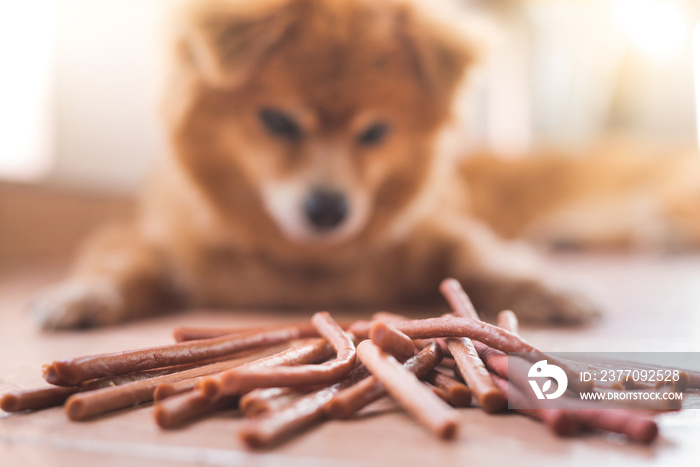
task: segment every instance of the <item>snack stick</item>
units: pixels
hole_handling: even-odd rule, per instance
[[[157,386],[154,392],[153,399],[156,402],[167,398],[176,395],[193,390],[200,378],[198,377],[194,377],[171,383],[162,383]]]
[[[242,440],[248,445],[254,447],[266,446],[279,441],[324,418],[325,414],[324,407],[337,393],[345,388],[350,387],[367,376],[368,372],[363,366],[357,366],[342,380],[328,387],[320,389],[298,398],[294,401],[280,408],[266,412],[257,418],[251,419],[246,423],[239,433]]]
[[[467,338],[450,338],[445,340],[462,377],[471,390],[481,407],[486,411],[490,413],[498,412],[506,407],[507,403],[506,397],[496,385],[481,359],[477,353],[471,340]],[[470,299],[457,280],[450,278],[442,281],[440,290],[449,303],[454,315],[481,321]]]
[[[355,348],[352,338],[346,334],[327,312],[318,312],[312,318],[312,322],[317,328],[320,334],[326,338],[336,352],[336,358],[325,363],[313,365],[283,366],[269,367],[255,365],[226,371],[212,377],[204,378],[198,388],[209,397],[218,397],[229,394],[241,394],[256,388],[266,387],[306,386],[335,383],[348,374],[355,366],[356,355]]]
[[[153,400],[155,390],[160,384],[173,383],[219,372],[257,360],[260,354],[257,355],[213,363],[183,371],[110,387],[101,388],[93,391],[77,393],[68,398],[65,405],[66,413],[71,420],[81,420],[110,411]]]
[[[457,431],[457,416],[455,411],[431,391],[409,371],[405,368],[393,357],[387,354],[370,341],[363,341],[358,346],[358,356],[362,362],[393,398],[416,419],[433,433],[442,438],[447,439],[454,437]]]
[[[507,403],[506,397],[493,381],[491,376],[474,347],[474,343],[469,339],[463,338],[448,338],[446,341],[448,348],[453,357],[461,375],[480,405],[486,412],[493,413],[502,410],[506,407]]]
[[[576,419],[568,410],[560,409],[543,409],[541,408],[527,409],[513,409],[517,412],[531,417],[544,422],[551,431],[559,436],[570,436],[576,433],[580,429],[581,425]],[[498,376],[494,376],[494,381],[501,390],[511,402],[512,405],[520,406],[524,406],[528,405],[528,397],[516,385],[509,384],[507,380]]]
[[[464,318],[449,316],[442,317],[392,322],[394,327],[412,339],[458,337],[467,337],[473,340],[482,342],[490,347],[506,352],[537,352],[537,349],[509,332],[484,322],[474,320],[470,318]],[[350,326],[349,331],[360,338],[367,338],[372,323],[367,321],[357,321]]]
[[[447,402],[456,407],[466,407],[470,405],[472,397],[472,392],[467,386],[459,382],[435,369],[429,372],[423,379],[434,386],[443,390],[447,396]]]
[[[515,335],[519,335],[519,322],[517,316],[513,311],[509,310],[504,310],[499,312],[497,316],[497,326],[498,326],[510,332]]]
[[[288,327],[283,329],[255,332],[246,334],[191,341],[143,349],[83,357],[74,359],[54,361],[45,371],[45,378],[49,383],[59,385],[76,385],[83,381],[103,377],[123,374],[138,371],[200,361],[250,349],[265,347],[301,338],[303,334],[298,327]]]
[[[235,407],[238,401],[238,396],[228,397],[223,397],[217,400],[213,400],[206,397],[197,391],[189,391],[160,401],[156,402],[153,412],[154,418],[157,424],[162,428],[172,428],[183,424],[194,419],[222,410]]]
[[[173,330],[173,336],[176,342],[214,338],[223,336],[240,335],[271,330],[290,329],[297,328],[301,338],[307,338],[320,337],[317,330],[311,323],[305,322],[303,323],[296,323],[263,327],[221,328],[195,327],[184,326],[178,327]],[[339,322],[340,326],[344,329],[349,328],[350,322]]]
[[[372,341],[378,346],[401,361],[404,361],[415,354],[415,347],[413,341],[407,336],[394,328],[391,324],[381,321],[376,321],[370,329],[369,336]]]
[[[466,318],[470,318],[479,321],[481,320],[476,310],[471,301],[459,282],[455,279],[451,278],[447,278],[442,281],[440,285],[440,291],[447,300],[455,316]]]
[[[304,388],[283,388],[278,387],[274,388],[258,388],[242,396],[238,406],[247,418],[254,417],[264,412],[273,411],[281,408],[290,403],[299,397],[319,388],[310,389]]]
[[[36,410],[63,405],[67,398],[80,390],[80,387],[62,387],[52,386],[50,387],[11,392],[4,394],[0,399],[0,409],[7,412],[17,412],[27,410]]]

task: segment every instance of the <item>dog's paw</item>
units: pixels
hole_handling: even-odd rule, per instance
[[[114,284],[106,280],[70,280],[54,286],[41,293],[30,302],[29,307],[31,313],[41,328],[49,330],[96,327],[117,323],[126,319],[126,308],[123,298]]]
[[[604,307],[593,298],[593,294],[556,284],[533,280],[521,283],[516,286],[510,299],[512,309],[524,322],[569,325],[589,324],[601,318]]]

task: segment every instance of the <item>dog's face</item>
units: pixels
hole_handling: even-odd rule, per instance
[[[437,132],[449,117],[452,95],[473,55],[470,46],[422,21],[412,9],[394,2],[294,0],[243,6],[240,2],[211,2],[209,9],[200,9],[186,40],[187,57],[201,81],[179,128],[180,156],[193,172],[200,175],[216,200],[224,204],[245,198],[230,215],[239,217],[244,209],[245,222],[259,223],[255,229],[276,228],[284,238],[298,244],[325,244],[340,243],[386,230],[425,188],[437,158],[433,148]]]

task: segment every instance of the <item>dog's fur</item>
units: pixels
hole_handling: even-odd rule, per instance
[[[452,275],[462,282],[480,310],[487,313],[513,307],[525,319],[555,322],[582,322],[599,313],[588,299],[551,281],[528,248],[499,240],[480,220],[485,220],[506,235],[521,234],[528,219],[512,220],[513,207],[523,195],[500,199],[496,187],[486,188],[489,170],[499,165],[476,159],[459,170],[445,144],[452,119],[454,96],[478,54],[478,43],[453,22],[440,21],[404,1],[340,0],[195,1],[178,28],[175,63],[166,94],[166,117],[173,153],[150,186],[138,222],[106,231],[87,244],[72,276],[39,297],[32,308],[44,328],[59,328],[111,324],[176,306],[336,308],[353,306],[369,311],[385,307],[431,303],[437,298],[439,280]],[[321,234],[306,226],[302,212],[303,198],[317,186],[344,193],[349,206],[347,219],[336,228]],[[262,108],[274,108],[294,118],[300,134],[286,139],[270,132],[258,119]],[[377,122],[389,124],[386,136],[373,144],[362,144],[357,137]],[[470,189],[463,180],[471,181],[475,216],[468,212]],[[515,175],[506,181],[515,187],[523,186]]]

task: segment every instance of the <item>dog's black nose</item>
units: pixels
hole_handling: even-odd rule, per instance
[[[340,225],[347,215],[348,208],[345,196],[341,193],[324,190],[315,190],[308,195],[304,203],[304,210],[307,217],[316,230],[326,230],[331,229]]]

